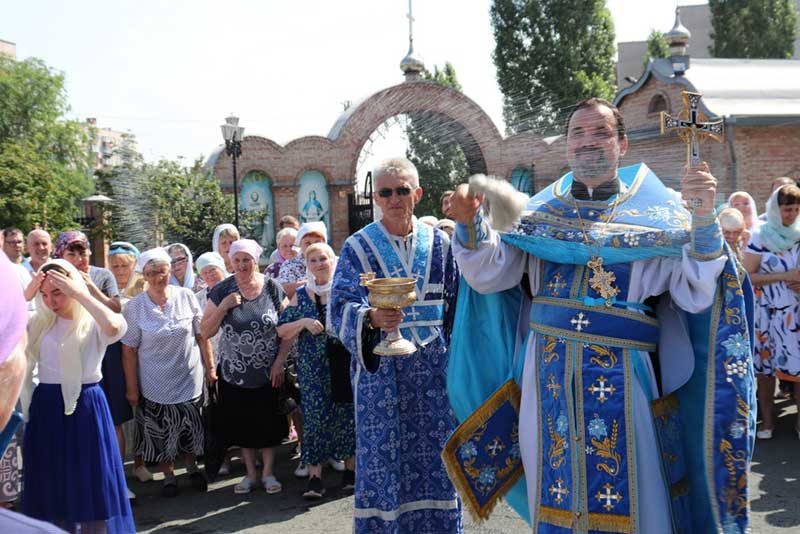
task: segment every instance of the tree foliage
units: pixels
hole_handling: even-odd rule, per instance
[[[493,55],[498,81],[504,100],[504,117],[508,134],[531,131],[541,134],[548,134],[559,130],[564,118],[563,110],[572,106],[580,100],[593,96],[612,98],[615,91],[615,35],[611,16],[603,0],[493,0],[490,13],[496,45]]]
[[[214,228],[222,222],[234,220],[233,197],[222,193],[218,183],[202,166],[202,159],[197,159],[191,167],[186,167],[175,161],[163,160],[156,163],[141,163],[114,168],[101,179],[104,192],[113,199],[111,222],[115,239],[130,241],[145,249],[177,242],[185,244],[196,256],[211,249],[211,240]]]
[[[647,39],[647,51],[643,61],[643,70],[646,69],[651,59],[664,58],[669,57],[669,48],[663,33],[653,28]]]
[[[52,70],[37,58],[19,61],[0,55],[0,226],[17,226],[26,232],[39,225],[55,233],[63,230],[78,227],[74,218],[81,215],[80,199],[93,193],[93,187],[88,149],[90,132],[78,121],[64,120],[68,109],[63,75]]]
[[[762,58],[791,59],[794,52],[794,42],[797,31],[798,19],[793,0],[709,0],[712,28],[711,37],[714,43],[708,48],[711,55],[718,58]]]
[[[440,211],[440,197],[444,191],[452,189],[464,180],[469,171],[465,155],[460,145],[457,132],[459,128],[451,119],[437,114],[423,113],[411,113],[406,131],[409,141],[407,156],[417,168],[424,194],[415,211],[419,216],[426,215],[443,216]],[[461,87],[453,66],[448,61],[441,70],[435,66],[433,72],[426,70],[421,74],[424,79],[461,91]]]

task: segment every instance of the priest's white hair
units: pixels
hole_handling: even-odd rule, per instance
[[[382,160],[373,170],[373,179],[375,184],[380,177],[391,175],[408,177],[409,183],[415,187],[419,187],[419,175],[417,170],[413,163],[406,158],[399,157]]]

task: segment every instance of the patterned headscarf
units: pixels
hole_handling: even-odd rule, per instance
[[[68,246],[74,243],[81,243],[88,249],[90,246],[87,235],[80,231],[69,231],[63,232],[57,237],[54,247],[54,258],[63,258],[65,252]]]

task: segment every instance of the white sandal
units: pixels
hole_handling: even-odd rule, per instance
[[[262,483],[265,489],[267,494],[274,494],[282,492],[282,485],[275,477],[271,475],[262,478]]]
[[[255,483],[254,481],[246,477],[244,477],[241,481],[234,486],[234,494],[247,494],[251,492]]]

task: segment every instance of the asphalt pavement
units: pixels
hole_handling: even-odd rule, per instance
[[[306,482],[291,476],[297,461],[291,460],[292,446],[283,446],[280,451],[276,467],[277,476],[284,486],[282,494],[268,495],[260,488],[245,496],[234,495],[233,487],[243,475],[243,465],[235,461],[232,475],[213,483],[206,494],[195,493],[185,475],[179,477],[180,494],[172,500],[160,497],[161,482],[156,481],[143,484],[129,476],[130,488],[139,496],[133,510],[138,531],[147,534],[225,533],[270,534],[343,534],[352,532],[353,494],[337,490],[340,475],[327,468],[323,475],[328,494],[319,502],[310,503],[301,497]],[[796,411],[792,400],[785,399],[777,402],[778,422],[774,439],[757,443],[749,483],[751,498],[753,532],[757,534],[800,532],[800,440],[793,430]],[[465,515],[466,532],[470,534],[505,534],[526,533],[531,531],[505,503],[500,503],[489,520],[478,526]]]

